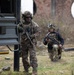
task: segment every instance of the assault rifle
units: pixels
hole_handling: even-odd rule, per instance
[[[28,32],[25,32],[26,35],[31,44],[34,45],[32,41]]]
[[[47,39],[50,39],[52,43],[56,44],[60,44],[60,43],[57,39],[53,37],[53,38],[48,36]]]
[[[28,32],[26,31],[22,34],[25,35],[26,35],[28,40],[29,40],[32,45],[34,45]]]

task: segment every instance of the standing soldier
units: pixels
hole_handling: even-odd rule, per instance
[[[52,62],[53,60],[54,62],[53,55],[53,49],[52,51],[53,47],[53,44],[57,44],[59,46],[58,53],[58,58],[61,59],[62,49],[64,42],[64,40],[59,32],[56,32],[55,27],[53,24],[50,24],[48,27],[48,32],[44,38],[43,43],[45,44],[43,45],[48,45],[48,50],[49,56]]]
[[[39,34],[39,28],[38,24],[33,21],[32,22],[32,18],[33,18],[31,13],[28,11],[24,11],[26,12],[22,15],[23,21],[23,22],[18,25],[18,29],[20,33],[21,31],[21,44],[22,56],[22,60],[25,71],[28,73],[30,65],[33,69],[32,71],[32,75],[37,75],[37,67],[38,67],[36,53],[35,46],[37,43],[36,38]],[[28,61],[28,55],[30,58],[30,64]]]

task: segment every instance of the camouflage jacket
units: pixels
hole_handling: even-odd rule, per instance
[[[21,23],[18,25],[18,31],[21,32],[21,42],[22,44],[29,44],[32,42],[35,44],[37,43],[36,38],[39,35],[39,27],[38,24],[33,21],[31,23],[27,24],[25,22]],[[28,33],[28,36],[26,35],[26,32]],[[29,38],[28,37],[29,36]],[[29,39],[29,38],[31,38]]]

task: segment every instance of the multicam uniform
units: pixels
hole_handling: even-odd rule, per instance
[[[37,42],[36,39],[37,34],[39,30],[38,31],[39,27],[33,20],[31,23],[27,24],[24,22],[22,24],[18,25],[23,28],[23,33],[21,35],[21,42],[22,56],[22,60],[25,71],[28,71],[28,69],[31,65],[33,68],[33,70],[37,71],[37,67],[38,67],[36,55],[35,46]],[[30,58],[30,63],[29,65],[28,58],[28,54]],[[26,31],[28,33],[29,37],[28,39],[28,36],[26,35]],[[29,38],[30,38],[30,39],[29,40]]]

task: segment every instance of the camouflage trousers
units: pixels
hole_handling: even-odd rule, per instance
[[[58,50],[58,55],[62,54],[62,48],[61,48],[59,49]],[[52,49],[48,49],[48,53],[53,53]]]
[[[30,46],[28,46],[23,44],[22,47],[22,60],[25,71],[27,71],[27,73],[30,66],[33,68],[33,71],[37,71],[37,67],[38,67],[36,55],[35,47],[33,46],[28,45]],[[29,58],[28,59],[28,57],[29,57]]]
[[[49,50],[49,57],[51,60],[51,61],[55,60],[53,59],[54,55],[54,51],[53,50]],[[60,60],[62,53],[62,49],[58,49],[57,54],[58,52],[58,57]],[[56,58],[56,60],[57,60],[57,59]]]

